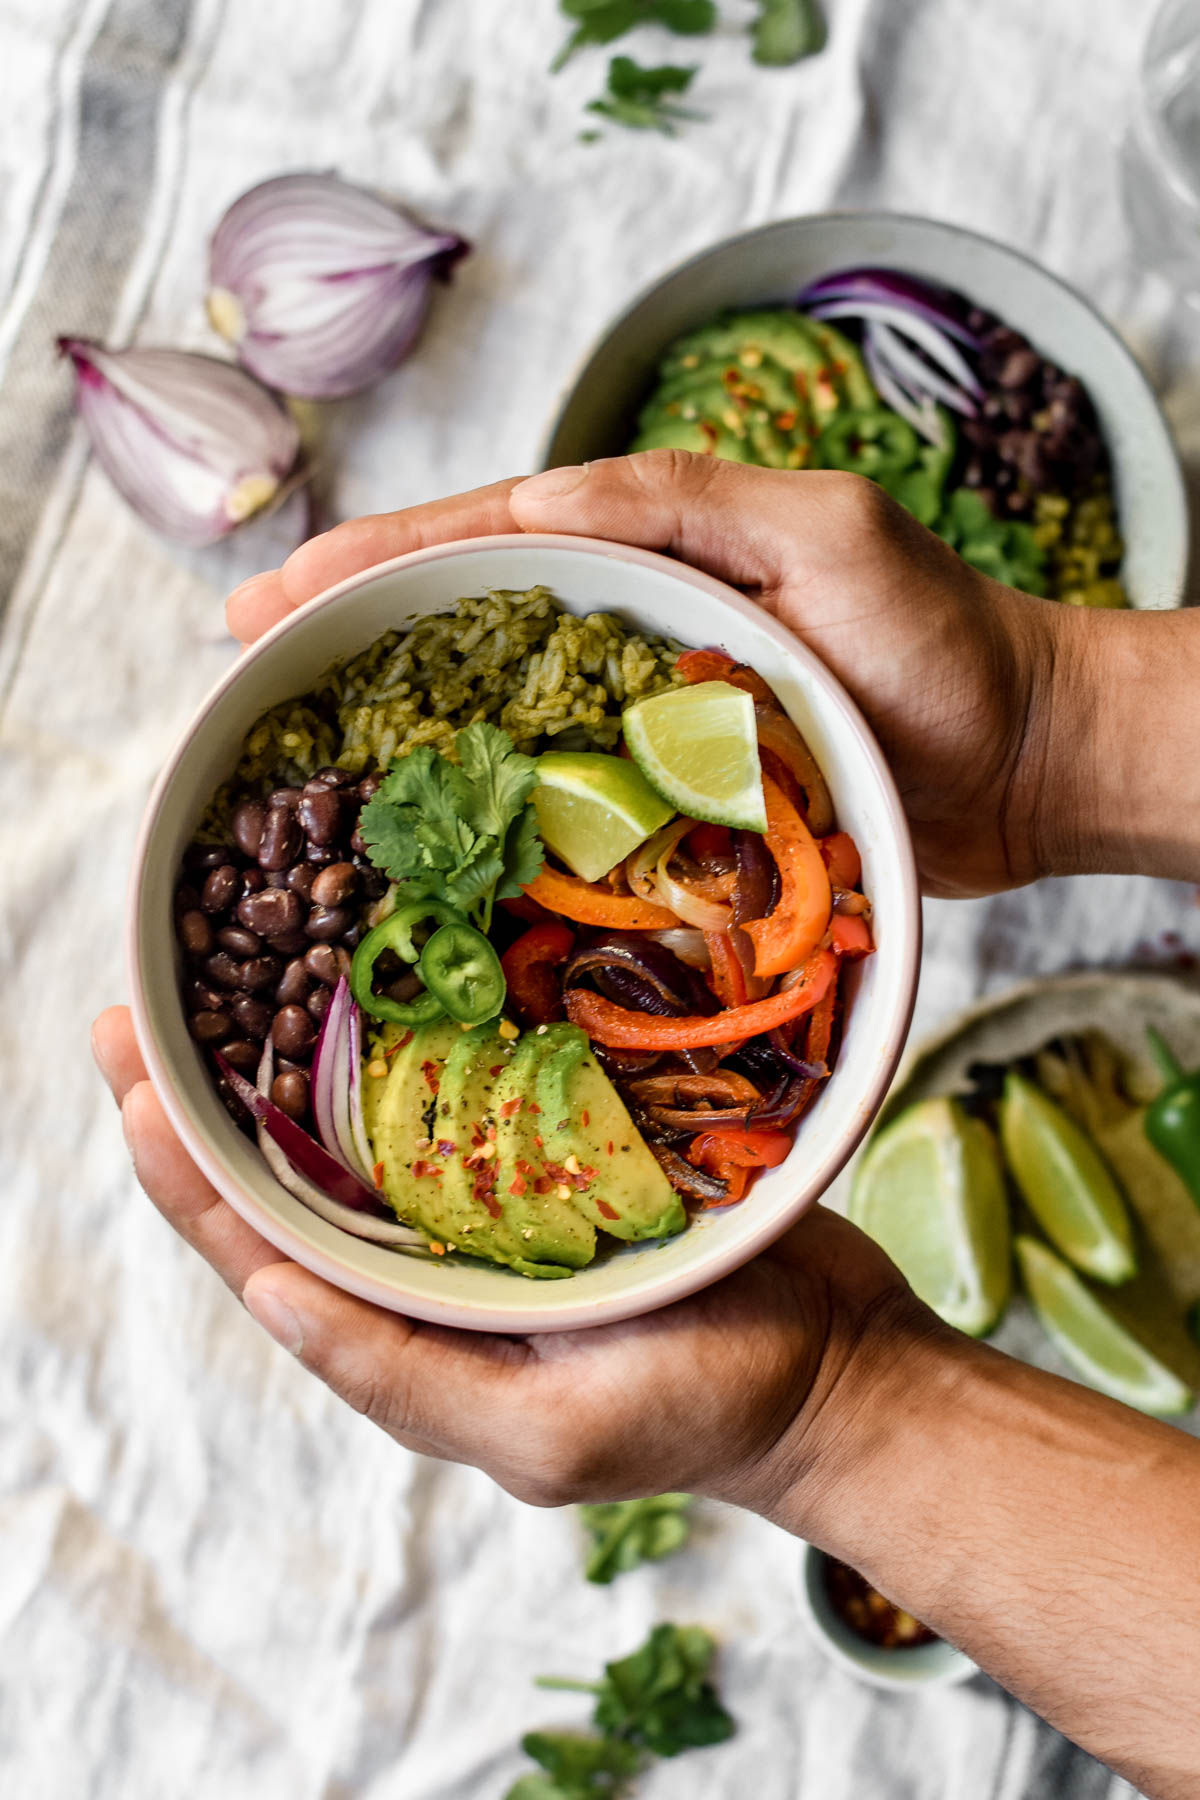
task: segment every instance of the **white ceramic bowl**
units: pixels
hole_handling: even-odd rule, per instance
[[[520,1333],[596,1325],[648,1311],[694,1291],[740,1265],[770,1243],[824,1191],[865,1133],[894,1073],[910,1021],[920,951],[920,907],[911,847],[899,800],[878,748],[855,706],[815,657],[764,613],[725,585],[659,555],[591,540],[533,535],[478,539],[421,550],[358,575],[310,602],[260,640],[214,689],[187,728],[154,788],[136,850],[127,925],[134,1022],[146,1065],[174,1127],[205,1174],[242,1216],[283,1252],[351,1292],[396,1310],[458,1326]],[[862,852],[866,890],[874,900],[877,953],[860,965],[835,1073],[800,1124],[795,1147],[785,1164],[760,1178],[743,1204],[711,1214],[665,1244],[620,1250],[563,1282],[541,1283],[457,1258],[423,1260],[356,1239],[316,1216],[275,1181],[252,1141],[236,1129],[217,1097],[185,1025],[171,915],[180,857],[213,790],[233,769],[245,731],[267,707],[308,690],[333,659],[358,651],[387,630],[491,587],[526,589],[545,583],[571,612],[613,610],[639,627],[698,645],[722,644],[760,670],[803,730],[828,779],[841,824],[853,834]]]
[[[622,452],[633,438],[636,418],[661,355],[673,339],[727,309],[790,304],[809,280],[850,265],[891,266],[955,288],[1026,334],[1042,353],[1081,378],[1093,399],[1112,459],[1118,511],[1127,549],[1122,573],[1134,605],[1145,609],[1180,605],[1187,576],[1189,533],[1185,486],[1175,446],[1157,400],[1131,353],[1098,312],[1075,290],[1021,253],[975,233],[920,217],[866,212],[814,215],[779,222],[737,235],[701,252],[646,290],[611,326],[580,368],[560,407],[544,450],[544,466],[568,465]]]
[[[807,1543],[802,1546],[798,1599],[810,1632],[829,1659],[873,1687],[896,1692],[909,1692],[924,1688],[957,1685],[979,1673],[977,1666],[962,1652],[944,1640],[900,1649],[887,1649],[871,1643],[854,1631],[838,1614],[831,1601],[825,1579],[826,1553]]]

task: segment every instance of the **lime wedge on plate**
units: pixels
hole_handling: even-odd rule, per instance
[[[680,812],[697,820],[763,832],[767,825],[752,695],[721,680],[676,688],[633,704],[622,716],[626,746],[652,786]]]
[[[675,809],[652,788],[634,762],[622,757],[599,753],[547,752],[537,759],[538,783],[532,795],[542,841],[581,878],[590,882],[603,877],[673,816]]]
[[[1024,1285],[1043,1328],[1067,1360],[1086,1381],[1112,1397],[1150,1414],[1173,1415],[1188,1411],[1194,1398],[1186,1385],[1129,1334],[1097,1300],[1070,1266],[1035,1238],[1017,1236],[1015,1246]]]
[[[1008,1301],[1011,1281],[1008,1208],[1003,1173],[995,1140],[985,1124],[968,1116],[954,1099],[935,1098],[913,1104],[875,1137],[858,1166],[849,1203],[849,1216],[889,1254],[924,1301],[948,1323],[976,1337],[993,1327]]]
[[[999,1111],[1000,1139],[1008,1165],[1032,1213],[1056,1249],[1084,1273],[1113,1285],[1123,1282],[1136,1272],[1131,1223],[1125,1200],[1095,1145],[1077,1123],[1036,1085],[1011,1069],[1007,1076]]]

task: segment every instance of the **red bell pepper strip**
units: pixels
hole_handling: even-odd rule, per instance
[[[765,919],[748,922],[743,926],[755,947],[755,973],[762,978],[781,974],[802,964],[825,935],[832,908],[832,895],[828,873],[817,843],[794,805],[768,776],[763,776],[763,787],[768,824],[765,842],[780,871],[780,895],[774,911]]]
[[[544,866],[536,878],[522,890],[525,894],[551,912],[581,923],[626,930],[658,930],[678,927],[680,921],[672,911],[631,895],[619,895]]]
[[[730,933],[724,930],[704,933],[712,968],[712,986],[723,1007],[730,1008],[745,1005],[750,998],[743,966],[738,956]]]
[[[840,889],[850,890],[859,887],[862,871],[861,858],[853,839],[845,831],[837,831],[819,840],[819,847],[829,872],[831,882]]]
[[[535,925],[515,941],[501,959],[510,1000],[527,1025],[547,1024],[564,1016],[561,985],[555,972],[557,966],[566,960],[574,946],[574,934],[560,920]]]
[[[791,1149],[793,1140],[788,1133],[778,1130],[725,1127],[703,1133],[693,1139],[688,1149],[687,1158],[694,1166],[711,1169],[733,1167],[777,1167],[785,1160]]]
[[[659,1050],[698,1048],[732,1043],[770,1030],[812,1010],[834,980],[838,964],[833,951],[823,948],[816,950],[804,966],[801,977],[793,986],[768,998],[710,1016],[661,1017],[621,1008],[600,995],[577,987],[567,995],[567,1016],[593,1039],[611,1048]]]
[[[706,856],[719,857],[731,855],[733,850],[732,833],[728,827],[709,823],[699,823],[687,835],[685,841],[691,853],[698,861]]]
[[[847,960],[858,960],[872,953],[875,949],[866,920],[862,915],[843,915],[835,912],[832,916],[830,927],[830,936],[833,949],[841,957]]]

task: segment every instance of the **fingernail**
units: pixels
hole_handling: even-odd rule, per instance
[[[513,495],[537,501],[552,500],[564,497],[577,489],[586,480],[590,466],[586,464],[551,469],[525,479],[513,491]]]
[[[276,571],[263,571],[245,579],[229,592],[226,603],[228,605],[267,578],[276,573]]]
[[[294,1310],[273,1289],[256,1286],[244,1295],[244,1304],[251,1315],[274,1340],[293,1355],[299,1355],[303,1346],[303,1331],[300,1319]]]

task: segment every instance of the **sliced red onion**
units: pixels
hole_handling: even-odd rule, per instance
[[[968,324],[969,304],[953,291],[901,271],[883,268],[861,267],[832,272],[809,284],[797,297],[796,305],[806,310],[819,303],[830,300],[874,301],[899,306],[921,317],[970,349],[979,349],[980,337]]]
[[[352,394],[378,381],[409,354],[426,319],[434,278],[444,280],[470,246],[458,235],[431,229],[401,207],[329,173],[297,173],[266,180],[235,200],[217,227],[211,243],[208,312],[214,327],[234,345],[240,360],[258,378],[291,395],[327,400]]]
[[[697,970],[706,971],[711,967],[711,959],[704,933],[699,929],[687,927],[677,927],[645,934],[673,953],[680,961]]]
[[[933,400],[916,398],[902,386],[880,352],[869,328],[863,343],[864,360],[869,376],[885,403],[939,450],[945,447],[945,431],[937,408]]]
[[[934,400],[970,417],[976,416],[978,408],[975,398],[949,379],[911,348],[893,327],[879,321],[869,321],[864,331],[886,363],[914,394],[926,393]]]
[[[324,1146],[342,1165],[366,1184],[370,1179],[371,1157],[364,1126],[361,1101],[361,1027],[358,1008],[351,995],[348,981],[343,975],[336,986],[315,1047],[310,1080],[311,1103],[318,1136]]]
[[[218,1051],[214,1057],[230,1087],[257,1120],[257,1138],[265,1160],[282,1186],[323,1218],[356,1236],[400,1248],[427,1250],[427,1239],[413,1228],[383,1218],[378,1211],[378,1196],[325,1151],[314,1139],[267,1098],[273,1073],[273,1052],[268,1038],[259,1067],[257,1088],[240,1075]]]
[[[891,303],[851,300],[821,301],[807,309],[814,318],[825,320],[852,318],[864,321],[877,321],[912,339],[933,361],[957,381],[969,396],[982,397],[982,385],[957,346],[939,326],[932,324],[920,314]]]
[[[260,509],[281,497],[284,482],[295,471],[300,447],[299,427],[281,405],[244,371],[205,355],[158,349],[108,350],[85,339],[59,338],[59,350],[73,362],[76,379],[76,404],[97,459],[132,510],[163,535],[195,547],[215,542]]]

